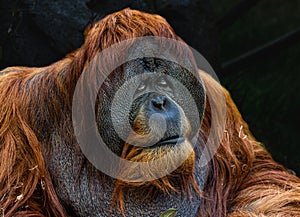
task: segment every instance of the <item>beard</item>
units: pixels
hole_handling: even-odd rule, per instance
[[[200,190],[197,184],[193,173],[195,162],[195,152],[191,143],[187,138],[186,140],[171,145],[167,145],[146,147],[141,147],[133,145],[128,142],[125,143],[121,157],[126,160],[133,163],[120,164],[119,169],[119,178],[116,182],[112,200],[112,208],[116,205],[122,214],[124,214],[124,196],[128,190],[132,190],[140,195],[143,195],[143,200],[152,198],[156,194],[164,194],[168,196],[172,194],[180,194],[190,198],[192,188],[201,196]],[[138,141],[129,136],[128,141]]]

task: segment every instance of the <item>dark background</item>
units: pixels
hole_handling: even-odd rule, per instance
[[[84,28],[95,19],[103,17],[112,12],[129,7],[159,14],[165,17],[183,39],[202,54],[213,66],[221,82],[230,92],[240,111],[256,138],[264,143],[275,159],[294,171],[299,175],[300,171],[299,143],[300,101],[300,93],[299,89],[300,73],[300,0],[294,0],[285,1],[279,0],[152,0],[118,1],[90,0],[0,0],[0,69],[14,65],[37,66],[45,66],[64,57],[68,53],[82,45]]]

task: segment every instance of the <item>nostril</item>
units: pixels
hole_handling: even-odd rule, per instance
[[[154,108],[162,110],[165,106],[166,102],[166,98],[162,96],[156,96],[152,98],[151,101],[152,104]]]

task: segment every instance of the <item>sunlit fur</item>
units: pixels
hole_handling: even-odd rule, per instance
[[[90,27],[87,33],[86,40],[82,47],[64,59],[46,67],[40,68],[14,67],[5,69],[0,79],[0,216],[68,216],[57,196],[48,171],[47,161],[53,142],[49,134],[54,131],[67,144],[73,144],[76,151],[80,151],[74,138],[71,118],[71,103],[76,83],[83,70],[98,52],[117,42],[135,37],[150,35],[159,36],[181,40],[174,32],[167,22],[159,16],[143,13],[128,9],[110,15]],[[201,193],[203,197],[197,216],[212,216],[216,217],[227,216],[233,217],[246,216],[300,216],[300,179],[287,172],[285,168],[274,161],[262,144],[255,140],[226,90],[205,73],[201,73],[207,92],[211,92],[211,96],[220,91],[226,95],[227,114],[226,127],[218,151],[209,163],[205,187]],[[175,175],[183,186],[193,180],[190,172],[193,168],[194,158],[192,154],[183,168],[178,168]],[[174,185],[167,176],[151,184],[163,192],[174,191],[189,191],[185,187]],[[143,155],[137,155],[138,150],[132,150],[125,144],[123,154],[138,161],[145,161],[157,151],[159,155],[169,150],[151,150],[148,153],[142,150]],[[208,136],[210,127],[210,105],[218,106],[218,102],[214,102],[212,98],[206,105],[206,109],[200,132],[204,138]],[[122,200],[128,186],[126,183],[118,182],[116,188],[116,199],[119,203],[121,209],[130,209],[130,207],[122,207]],[[142,191],[144,186],[134,186]],[[180,147],[189,148],[189,144],[185,144]],[[86,166],[84,161],[82,167]]]

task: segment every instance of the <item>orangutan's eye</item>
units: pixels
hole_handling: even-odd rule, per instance
[[[138,86],[137,91],[142,91],[146,89],[146,84],[143,82]]]
[[[161,87],[168,87],[168,83],[164,77],[160,77],[157,82],[157,85]]]

